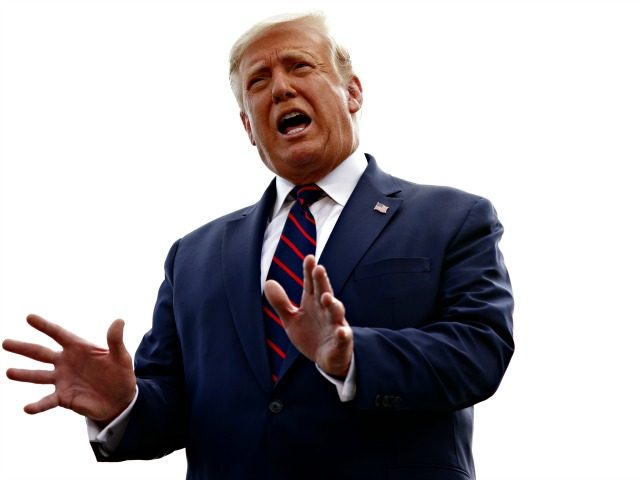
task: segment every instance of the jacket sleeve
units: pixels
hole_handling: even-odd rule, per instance
[[[468,211],[446,247],[438,289],[436,315],[421,327],[397,329],[354,327],[354,334],[357,383],[356,405],[361,409],[448,411],[464,408],[486,399],[494,393],[500,383],[514,350],[512,331],[513,298],[508,274],[498,245],[503,229],[490,202],[480,197]]]
[[[181,350],[173,313],[173,264],[179,245],[179,241],[172,246],[165,263],[165,278],[160,288],[154,312],[152,329],[145,335],[135,355],[135,370],[139,392],[136,402],[129,416],[126,431],[116,450],[108,456],[104,456],[96,445],[92,445],[96,458],[100,461],[119,461],[131,459],[151,459],[163,456],[184,447],[186,432],[186,403]]]

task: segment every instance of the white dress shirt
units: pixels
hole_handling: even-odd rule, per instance
[[[316,259],[320,257],[343,209],[367,166],[367,162],[363,152],[358,149],[327,175],[316,183],[326,194],[315,202],[309,207],[316,223]],[[296,185],[277,175],[276,180],[277,195],[271,219],[265,231],[261,259],[261,284],[263,288],[282,231],[289,211],[295,200],[289,193]],[[318,367],[319,372],[336,387],[340,400],[344,402],[352,400],[355,396],[355,364],[353,356],[346,379],[342,381],[328,375]]]
[[[366,158],[361,150],[357,149],[326,176],[316,183],[326,194],[309,207],[316,223],[316,259],[320,257],[343,209],[367,166]],[[277,194],[270,221],[265,231],[261,256],[261,284],[264,288],[268,271],[290,208],[295,200],[289,194],[295,185],[282,177],[276,176]],[[102,454],[106,456],[116,448],[127,426],[129,415],[138,396],[138,391],[136,386],[136,394],[129,406],[115,419],[103,429],[90,419],[86,419],[90,442],[98,442]],[[355,362],[353,356],[346,379],[342,381],[330,376],[317,367],[319,372],[329,381],[335,385],[340,400],[344,402],[352,400],[355,396]]]
[[[309,207],[316,223],[316,258],[320,258],[322,252],[334,227],[344,207],[366,167],[367,163],[364,154],[358,150],[346,159],[325,177],[316,183],[326,194]],[[277,196],[275,202],[271,219],[265,231],[261,259],[261,286],[265,284],[267,274],[289,211],[294,201],[289,194],[295,185],[282,177],[276,176],[276,182]]]

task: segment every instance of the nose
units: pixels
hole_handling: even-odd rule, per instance
[[[295,97],[297,93],[295,89],[292,85],[288,76],[286,72],[281,71],[279,72],[274,72],[272,79],[272,96],[274,103],[279,103],[288,99]]]

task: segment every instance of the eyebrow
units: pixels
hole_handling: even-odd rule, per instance
[[[308,50],[302,48],[298,49],[287,49],[277,53],[277,56],[280,61],[289,62],[304,58],[311,58],[315,63],[320,63],[318,58]],[[247,79],[270,69],[269,68],[264,60],[257,60],[255,63],[247,68]]]
[[[315,61],[317,61],[316,56],[311,52],[305,49],[288,49],[290,50],[285,50],[281,53],[278,54],[278,57],[285,60],[294,60],[303,57],[309,57]]]
[[[248,79],[268,70],[268,68],[265,62],[261,61],[256,64],[256,65],[249,67],[246,73],[246,78]]]

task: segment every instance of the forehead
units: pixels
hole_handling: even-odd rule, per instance
[[[239,65],[239,72],[245,72],[254,67],[265,66],[276,60],[292,56],[311,56],[324,61],[330,58],[330,45],[326,38],[315,29],[298,25],[280,25],[267,30],[255,38],[248,44],[243,53]]]

